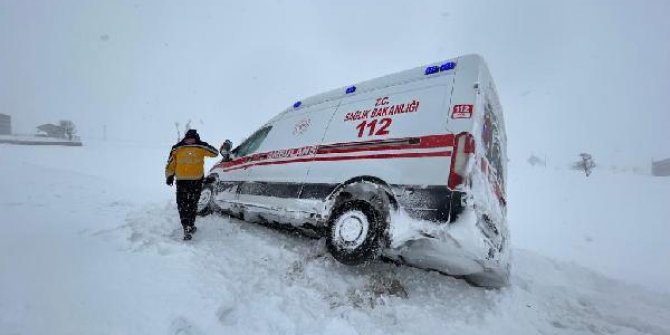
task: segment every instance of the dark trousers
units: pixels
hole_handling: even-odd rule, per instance
[[[176,196],[178,209],[180,216],[181,223],[184,228],[194,226],[197,212],[197,206],[202,188],[203,179],[198,180],[176,180],[177,190]]]

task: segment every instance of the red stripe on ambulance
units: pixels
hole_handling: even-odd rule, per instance
[[[227,162],[221,162],[215,165],[212,170],[219,168],[228,171],[256,166],[307,162],[316,161],[331,161],[377,159],[410,158],[433,157],[447,157],[451,155],[451,151],[425,152],[397,152],[385,154],[351,155],[341,155],[346,154],[369,152],[449,148],[454,146],[454,134],[449,134],[414,137],[380,140],[352,142],[288,149],[263,153],[257,153],[250,156],[243,157]],[[316,154],[309,157],[297,158],[304,155],[302,153]],[[286,155],[277,155],[278,152],[287,153]],[[292,153],[301,153],[295,155]]]

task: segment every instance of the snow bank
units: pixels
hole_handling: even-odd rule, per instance
[[[551,228],[555,220],[545,220],[546,236],[539,225],[518,221],[527,217],[517,188],[511,197],[513,243],[528,249],[515,249],[511,287],[499,290],[486,290],[470,286],[461,280],[428,271],[378,261],[365,267],[347,267],[328,256],[323,242],[219,216],[197,219],[200,229],[191,243],[182,242],[173,195],[162,183],[163,148],[99,144],[93,147],[73,148],[0,147],[0,210],[4,233],[0,235],[0,333],[13,334],[383,334],[399,333],[530,334],[544,333],[557,334],[670,334],[670,297],[604,277],[578,265],[541,256],[534,250],[553,251],[538,240],[552,246],[556,233],[568,243],[579,241],[585,229],[569,220],[562,226]],[[526,197],[527,211],[553,213],[555,209],[544,202],[547,192]],[[547,171],[528,178],[524,188],[531,193],[536,190],[531,181],[541,183]],[[618,235],[601,234],[593,240],[595,245],[610,246],[609,237]],[[629,219],[631,207],[622,207],[622,218]],[[627,249],[642,250],[647,247],[630,242]],[[656,213],[664,209],[641,207]],[[637,267],[622,261],[623,267]]]
[[[9,144],[32,145],[53,145],[76,146],[81,146],[82,144],[78,137],[75,139],[71,140],[60,138],[46,137],[42,136],[22,135],[0,135],[0,144]]]

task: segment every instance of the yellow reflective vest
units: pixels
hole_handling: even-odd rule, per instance
[[[165,170],[166,177],[175,176],[177,180],[197,180],[204,177],[204,157],[218,157],[218,151],[213,147],[205,142],[200,142],[193,144],[185,144],[182,141],[172,148]]]

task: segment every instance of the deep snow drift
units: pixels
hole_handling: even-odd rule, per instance
[[[670,334],[670,295],[635,286],[660,285],[668,280],[669,243],[663,243],[670,208],[662,202],[670,198],[670,180],[626,174],[612,174],[597,170],[588,180],[573,171],[510,166],[510,218],[514,246],[512,286],[497,291],[470,287],[464,281],[423,270],[380,262],[361,268],[343,266],[326,254],[323,242],[219,216],[200,218],[194,241],[182,242],[172,191],[163,184],[162,170],[168,147],[139,146],[135,143],[95,143],[81,148],[27,147],[0,145],[0,216],[4,233],[0,235],[0,334],[263,334],[381,334],[396,333],[529,334],[543,333],[588,334]],[[620,279],[616,280],[600,275],[584,266]]]

